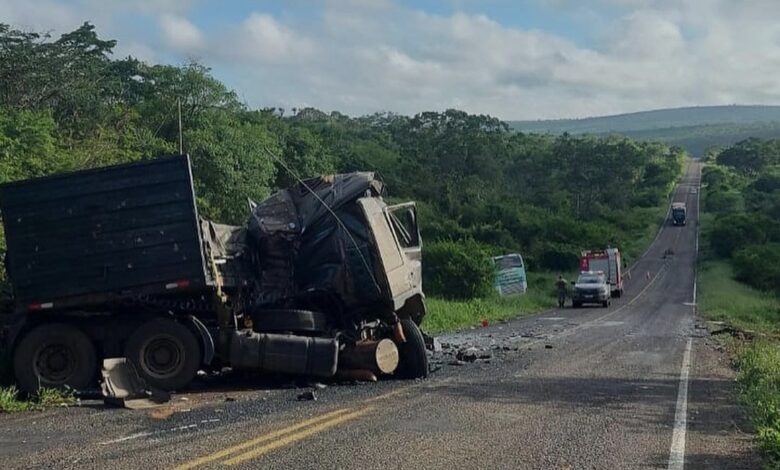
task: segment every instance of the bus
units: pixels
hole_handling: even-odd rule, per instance
[[[508,296],[525,294],[527,290],[527,278],[523,259],[521,255],[517,253],[494,257],[493,259],[496,270],[495,283],[495,287],[500,296]]]

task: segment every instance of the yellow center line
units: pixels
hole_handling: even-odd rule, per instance
[[[339,424],[355,419],[372,411],[374,407],[367,407],[362,409],[346,414],[296,433],[288,435],[276,441],[251,450],[223,462],[226,465],[232,466],[263,455],[274,450],[288,445],[306,438],[310,436],[321,432]]]
[[[386,399],[396,395],[398,395],[407,391],[408,387],[404,387],[370,398],[364,400],[363,403],[370,403]]]
[[[296,431],[302,428],[322,422],[338,416],[350,411],[350,409],[340,409],[335,411],[327,413],[317,417],[306,420],[294,425],[271,432],[237,445],[232,446],[212,454],[192,460],[176,467],[174,470],[186,470],[221,459],[239,451],[264,443],[268,441]]]

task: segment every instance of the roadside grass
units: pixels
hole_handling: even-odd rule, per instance
[[[555,306],[554,282],[557,276],[550,273],[528,273],[528,292],[524,295],[503,298],[496,295],[487,298],[462,301],[449,300],[440,298],[426,298],[427,313],[422,326],[425,331],[433,334],[448,331],[453,331],[476,325],[483,320],[490,322],[533,314]]]
[[[735,365],[738,371],[738,385],[740,401],[747,408],[759,445],[767,460],[767,468],[780,468],[780,343],[767,336],[752,341],[735,339],[733,345],[736,352]],[[699,312],[707,319],[725,322],[740,330],[753,332],[758,337],[765,334],[776,335],[780,332],[780,300],[774,295],[756,290],[735,280],[729,262],[722,260],[702,262],[699,275]]]
[[[739,370],[738,380],[741,401],[749,409],[751,417],[758,439],[759,444],[767,459],[767,468],[780,468],[780,349],[776,343],[763,340],[742,345],[737,354],[736,364]]]
[[[773,294],[758,290],[737,281],[731,265],[727,260],[714,258],[706,243],[701,246],[701,260],[698,270],[698,311],[706,319],[724,322],[742,331],[749,331],[762,338],[751,341],[736,339],[732,342],[735,353],[735,366],[738,371],[737,381],[740,401],[747,409],[756,434],[758,443],[766,459],[766,468],[780,468],[780,345],[776,338],[780,331],[780,299]],[[713,214],[700,214],[701,240],[707,240],[712,226]]]
[[[77,398],[73,392],[49,388],[43,388],[39,389],[38,393],[25,400],[20,398],[20,394],[16,387],[12,385],[5,387],[0,387],[0,413],[18,412],[25,411],[37,411],[56,406],[69,406],[77,403]]]
[[[723,321],[741,330],[752,331],[760,333],[775,334],[780,333],[780,300],[773,294],[754,289],[737,281],[734,277],[731,265],[726,260],[710,260],[702,263],[699,269],[699,294],[698,303],[701,314],[710,320]]]

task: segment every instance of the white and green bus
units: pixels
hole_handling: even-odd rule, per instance
[[[509,255],[498,256],[493,258],[494,263],[496,270],[496,275],[494,285],[500,296],[508,296],[524,294],[527,290],[527,278],[523,259],[520,254],[507,254]]]

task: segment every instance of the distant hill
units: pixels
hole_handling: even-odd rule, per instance
[[[701,155],[708,147],[729,145],[748,137],[780,138],[780,106],[754,106],[732,105],[725,106],[693,107],[657,110],[609,116],[575,119],[526,121],[508,121],[509,127],[526,132],[559,134],[565,132],[573,134],[583,134],[587,133],[601,135],[618,134],[641,140],[660,141],[685,148],[695,156]]]

